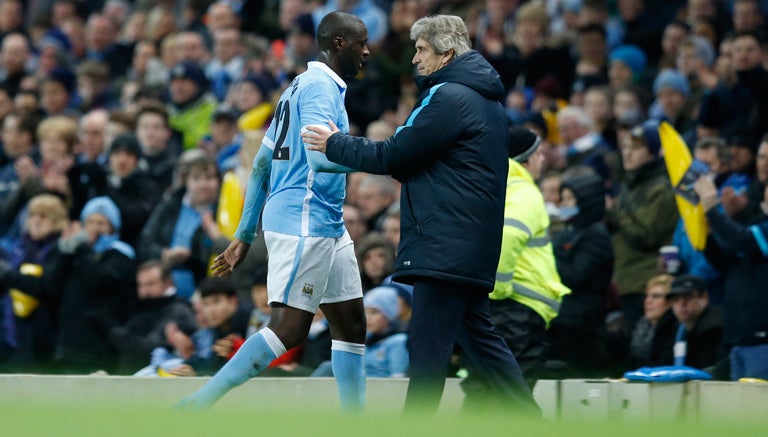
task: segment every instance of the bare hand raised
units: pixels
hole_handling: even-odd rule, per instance
[[[245,258],[250,247],[250,245],[238,239],[234,239],[225,250],[214,259],[214,264],[210,267],[216,277],[221,277],[229,275]]]

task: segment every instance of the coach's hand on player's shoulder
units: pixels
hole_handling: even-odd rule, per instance
[[[238,265],[244,260],[251,245],[238,239],[234,239],[225,250],[214,259],[214,262],[211,268],[215,276],[220,277],[230,274],[233,270]]]

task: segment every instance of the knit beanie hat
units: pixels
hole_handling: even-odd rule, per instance
[[[125,151],[139,158],[142,156],[142,151],[137,138],[132,133],[124,133],[116,135],[110,146],[109,153],[110,154],[120,151]]]
[[[645,143],[649,151],[652,155],[657,156],[661,148],[661,142],[658,130],[659,128],[659,123],[655,120],[649,120],[635,127],[630,133],[633,137],[642,139]]]
[[[633,77],[637,80],[644,70],[647,62],[647,58],[643,51],[638,46],[630,44],[625,45],[621,45],[609,53],[609,63],[616,61],[620,61],[629,67],[633,73]]]
[[[662,89],[669,88],[673,89],[681,93],[686,99],[690,93],[690,88],[687,80],[684,75],[676,70],[670,69],[666,69],[660,72],[654,81],[653,86],[653,91],[656,96]]]
[[[365,294],[363,299],[364,307],[376,309],[390,322],[392,322],[396,320],[398,316],[397,301],[397,292],[392,287],[386,286],[380,286],[370,290]]]
[[[119,232],[121,225],[121,215],[119,209],[112,199],[106,196],[99,196],[101,197],[96,197],[87,202],[82,210],[80,219],[83,223],[91,215],[95,213],[99,213],[105,216],[109,221],[114,229],[115,233]]]

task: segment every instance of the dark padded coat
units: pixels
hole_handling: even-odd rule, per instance
[[[436,279],[480,287],[489,291],[493,288],[500,253],[507,171],[507,139],[508,122],[502,103],[504,89],[496,71],[476,52],[472,51],[459,56],[446,66],[428,76],[418,77],[419,99],[405,124],[388,140],[377,142],[358,137],[334,135],[328,139],[327,156],[332,161],[370,173],[391,174],[402,183],[401,200],[401,236],[394,278],[401,282],[412,283],[418,278]]]

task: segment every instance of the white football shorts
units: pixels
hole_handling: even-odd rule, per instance
[[[269,303],[277,302],[315,314],[320,304],[341,302],[363,297],[362,285],[352,239],[346,231],[340,238],[312,237],[302,237],[266,231],[264,235],[269,256],[267,284]]]

